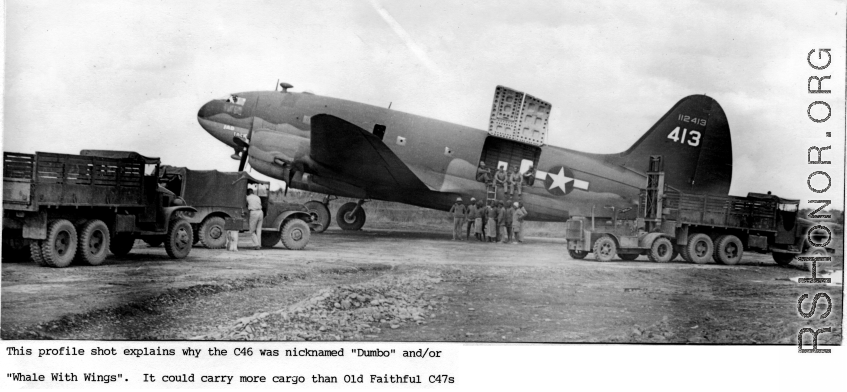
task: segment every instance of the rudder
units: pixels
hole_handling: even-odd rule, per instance
[[[691,95],[681,100],[676,104],[636,142],[625,152],[607,156],[607,160],[646,173],[649,155],[662,155],[665,169],[665,183],[683,192],[728,195],[732,177],[732,146],[729,125],[723,110],[716,100],[704,95]]]

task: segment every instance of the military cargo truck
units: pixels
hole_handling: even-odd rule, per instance
[[[226,243],[226,230],[234,230],[244,232],[249,230],[249,212],[246,205],[246,193],[249,186],[255,187],[262,202],[264,216],[261,241],[262,247],[272,247],[281,241],[286,248],[294,250],[302,249],[309,243],[311,218],[309,212],[303,205],[270,200],[268,196],[269,182],[255,179],[246,172],[228,172],[192,170],[184,167],[162,166],[160,184],[183,199],[197,211],[180,213],[194,228],[194,238],[208,248],[215,249],[224,247]],[[147,242],[155,247],[158,242]]]
[[[618,219],[617,214],[627,211],[616,211],[611,226],[596,227],[587,220],[569,220],[566,236],[570,255],[577,260],[593,252],[597,261],[608,261],[617,256],[624,260],[633,260],[644,253],[653,262],[668,262],[681,253],[684,260],[699,264],[713,260],[720,264],[738,264],[745,250],[771,254],[778,265],[787,265],[798,255],[809,253],[816,256],[823,256],[834,251],[829,248],[814,248],[807,238],[814,223],[798,216],[799,200],[784,199],[770,194],[750,193],[745,197],[692,194],[682,193],[665,186],[661,156],[651,156],[646,188],[642,189],[637,209],[637,216],[635,220]]]
[[[163,238],[168,256],[172,258],[184,258],[189,254],[193,242],[191,226],[179,213],[196,211],[173,193],[159,187],[157,182],[160,160],[125,151],[83,150],[79,155],[38,152],[31,154],[4,152],[3,185],[3,236],[4,248],[28,248],[32,260],[41,266],[66,267],[75,260],[92,266],[104,263],[108,250],[118,257],[130,252],[136,239]]]

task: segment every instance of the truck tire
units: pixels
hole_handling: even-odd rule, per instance
[[[287,249],[294,250],[302,250],[308,244],[310,237],[310,230],[308,225],[303,220],[294,218],[288,221],[283,226],[281,232],[281,239],[283,244]]]
[[[77,248],[77,233],[75,227],[70,221],[63,219],[58,219],[48,223],[46,240],[42,241],[41,252],[44,262],[49,266],[57,268],[64,268],[71,264],[76,254]]]
[[[135,239],[129,235],[122,234],[120,235],[116,235],[111,238],[110,241],[109,251],[114,255],[118,257],[126,256],[130,252],[134,245]]]
[[[209,217],[204,220],[200,226],[197,234],[199,235],[200,241],[207,249],[219,249],[224,247],[226,243],[226,237],[225,222],[223,218],[215,216],[213,217]]]
[[[615,257],[616,253],[616,248],[617,246],[615,241],[612,237],[608,235],[604,235],[598,239],[595,243],[593,247],[593,252],[597,261],[605,262],[610,261]]]
[[[741,261],[743,254],[743,245],[740,239],[733,235],[721,235],[715,243],[715,247],[713,257],[716,263],[727,265],[736,265]]]
[[[261,247],[266,248],[272,248],[281,241],[281,235],[279,231],[271,231],[263,230],[262,235],[260,240],[261,242]]]
[[[671,261],[676,254],[673,245],[669,239],[665,237],[659,237],[652,243],[649,251],[648,252],[648,259],[653,262],[660,263],[665,263]]]
[[[168,256],[174,259],[184,259],[190,252],[194,242],[193,235],[193,231],[190,223],[183,219],[175,219],[170,222],[167,234],[165,239],[164,246]]]
[[[77,260],[86,264],[94,266],[102,264],[105,260],[109,249],[110,235],[107,225],[102,221],[97,219],[86,222],[81,228],[78,239]]]
[[[794,260],[795,254],[790,253],[786,253],[772,252],[772,256],[774,260],[778,265],[782,266],[786,266],[790,264]]]
[[[161,237],[150,237],[146,238],[143,238],[143,242],[144,242],[150,247],[157,247],[161,246],[164,242],[164,239]]]
[[[690,235],[689,234],[688,243],[684,248],[683,258],[687,261],[698,264],[703,264],[707,262],[712,258],[714,245],[710,237],[703,233],[694,233]]]
[[[42,242],[44,241],[38,240],[32,240],[30,243],[30,256],[34,263],[40,266],[47,266],[42,256],[41,250]]]
[[[588,254],[590,252],[568,249],[568,252],[571,258],[578,260],[584,259]]]
[[[633,253],[629,253],[627,254],[618,254],[618,257],[625,261],[633,261],[637,259],[640,255],[641,254]]]
[[[309,201],[303,205],[308,211],[312,218],[312,222],[319,225],[313,229],[317,233],[322,233],[327,230],[331,222],[331,215],[327,205],[318,201]]]
[[[342,230],[360,230],[363,226],[366,219],[366,215],[364,209],[360,207],[356,209],[357,203],[353,202],[349,202],[342,205],[336,212],[337,216],[336,217],[337,223]],[[357,212],[353,213],[355,209]]]

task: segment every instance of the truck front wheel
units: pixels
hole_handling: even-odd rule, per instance
[[[597,261],[602,261],[604,262],[612,260],[616,254],[616,244],[614,239],[608,235],[604,235],[598,239],[595,243],[593,247],[593,252]]]
[[[183,219],[177,219],[172,221],[171,220],[164,245],[167,253],[172,259],[181,259],[186,257],[190,252],[194,242],[193,235],[193,231],[190,223]]]
[[[659,263],[665,263],[671,261],[675,255],[674,246],[668,238],[660,237],[653,242],[648,253],[649,260]]]
[[[210,217],[205,219],[199,228],[198,233],[200,242],[208,249],[219,249],[224,247],[226,243],[226,237],[225,222],[223,218],[219,217]]]
[[[42,244],[41,251],[44,262],[51,267],[62,268],[67,267],[72,262],[77,250],[77,233],[75,227],[70,221],[63,219],[50,221],[47,231],[47,238]]]
[[[710,237],[703,233],[696,233],[690,235],[688,239],[688,244],[685,246],[683,256],[687,261],[699,264],[703,264],[709,261],[712,257],[714,245]]]
[[[291,250],[301,250],[308,244],[310,237],[310,230],[308,225],[303,220],[297,219],[291,219],[283,225],[281,232],[281,239],[285,247]]]

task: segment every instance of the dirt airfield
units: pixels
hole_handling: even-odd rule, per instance
[[[529,238],[521,245],[452,241],[449,229],[376,223],[356,232],[344,232],[334,227],[322,234],[314,234],[304,251],[289,251],[282,248],[233,252],[195,248],[186,260],[172,261],[162,247],[152,248],[139,241],[127,258],[110,258],[100,267],[43,268],[22,260],[4,260],[2,271],[2,339],[188,340],[327,340],[647,343],[702,344],[796,344],[797,331],[804,327],[832,327],[832,333],[819,335],[819,344],[842,344],[843,285],[800,285],[789,279],[809,275],[797,265],[778,267],[768,255],[747,253],[739,266],[693,265],[679,259],[667,264],[650,263],[644,256],[635,261],[571,260],[561,239]],[[798,297],[807,292],[812,297],[822,291],[832,297],[832,313],[822,320],[827,301],[819,300],[814,317],[804,320],[797,312]],[[840,242],[834,264],[821,267],[842,276],[843,251]],[[805,300],[804,311],[811,309],[811,299]],[[242,236],[240,246],[249,245],[246,236]]]

